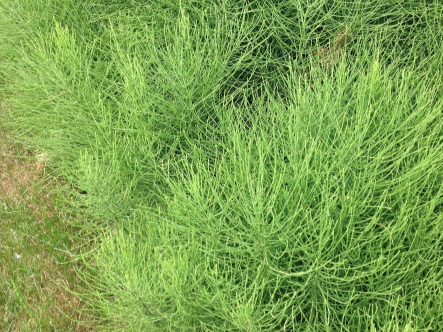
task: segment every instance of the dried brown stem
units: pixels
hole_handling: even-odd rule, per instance
[[[46,101],[48,102],[53,100],[57,98],[66,93],[70,93],[67,91],[62,91],[61,93],[53,97]]]

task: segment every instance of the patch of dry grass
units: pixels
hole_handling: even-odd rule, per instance
[[[64,221],[57,209],[54,196],[49,189],[53,184],[45,179],[45,165],[42,156],[33,157],[31,153],[18,146],[0,128],[0,331],[88,331],[93,327],[81,322],[89,319],[82,312],[85,305],[71,292],[79,292],[81,284],[68,257],[62,250],[74,248],[76,244],[70,228]]]

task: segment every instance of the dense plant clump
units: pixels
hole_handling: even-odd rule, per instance
[[[443,8],[439,1],[269,1],[265,0],[135,1],[3,0],[0,6],[0,75],[2,99],[8,107],[1,117],[23,144],[47,155],[51,178],[62,179],[57,189],[66,212],[77,216],[76,226],[96,236],[94,249],[72,259],[88,268],[77,272],[97,291],[78,294],[102,315],[102,329],[133,331],[443,331],[443,95],[441,74],[443,59]]]

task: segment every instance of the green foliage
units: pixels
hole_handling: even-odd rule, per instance
[[[63,178],[64,210],[81,217],[76,226],[98,235],[94,249],[77,258],[90,269],[78,272],[96,291],[82,295],[102,316],[110,330],[189,331],[437,331],[443,328],[442,272],[443,132],[441,65],[442,61],[443,11],[438,1],[275,1],[111,1],[3,1],[1,8],[0,39],[13,41],[1,51],[2,94],[9,97],[8,125],[25,144],[50,155],[51,177]],[[346,44],[336,40],[346,34]]]

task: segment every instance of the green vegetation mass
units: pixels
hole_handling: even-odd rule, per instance
[[[354,1],[336,0],[152,0],[148,1],[100,0],[0,0],[0,92],[7,109],[2,110],[1,119],[17,141],[47,157],[48,177],[59,182],[54,188],[63,211],[76,231],[77,240],[88,249],[70,256],[80,278],[89,286],[77,295],[99,315],[100,330],[120,331],[443,331],[443,98],[442,75],[443,53],[443,6],[441,1],[397,0]]]

